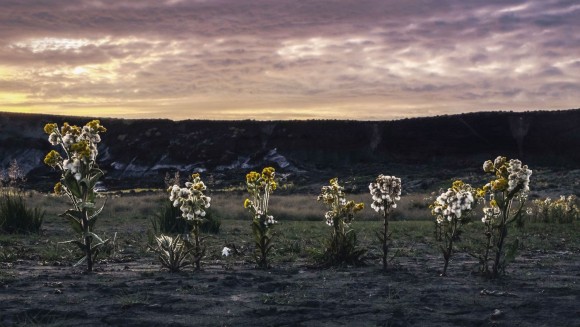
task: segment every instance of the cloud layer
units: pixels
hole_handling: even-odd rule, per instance
[[[522,1],[440,1],[318,0],[306,1],[284,0],[196,0],[84,1],[54,0],[34,1],[0,0],[0,110],[105,116],[231,119],[295,119],[318,118],[388,119],[482,110],[515,110],[577,108],[580,90],[580,3],[564,0]]]

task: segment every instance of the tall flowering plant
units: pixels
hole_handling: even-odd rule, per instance
[[[55,194],[66,194],[74,206],[61,215],[69,220],[74,230],[81,234],[81,239],[70,241],[78,246],[86,254],[76,265],[81,264],[86,261],[87,265],[87,271],[91,272],[93,268],[93,263],[99,248],[109,240],[102,239],[92,231],[98,215],[102,210],[104,205],[97,210],[95,203],[96,196],[95,185],[104,174],[97,164],[97,158],[98,154],[97,145],[101,140],[100,133],[106,132],[106,128],[101,125],[99,120],[94,120],[81,127],[64,123],[60,129],[56,123],[45,124],[44,131],[49,135],[48,140],[53,146],[60,146],[62,153],[52,149],[44,158],[44,163],[61,172],[61,178],[54,188]]]
[[[195,268],[199,270],[201,267],[201,260],[205,254],[205,248],[202,244],[201,231],[201,225],[205,222],[206,210],[211,206],[211,198],[203,193],[208,189],[198,174],[196,173],[191,175],[191,182],[186,182],[183,188],[176,184],[167,189],[170,193],[169,200],[173,202],[173,207],[179,207],[182,213],[182,217],[192,226],[191,231],[191,236],[194,242],[188,242],[190,235],[185,236],[186,243],[190,244],[192,248],[190,253],[193,257],[193,261],[195,264]]]
[[[498,277],[500,272],[504,271],[508,262],[514,258],[519,244],[519,239],[509,245],[507,250],[504,254],[504,249],[509,225],[515,222],[519,224],[523,223],[524,208],[529,192],[530,177],[532,172],[527,165],[523,165],[520,160],[512,159],[508,161],[506,157],[498,156],[493,162],[489,160],[484,162],[483,167],[484,172],[494,176],[484,187],[478,190],[478,195],[489,200],[484,208],[482,221],[485,227],[487,241],[481,261],[482,265],[481,269],[483,273],[492,277]],[[491,260],[491,270],[488,268]]]
[[[268,208],[270,195],[277,187],[277,183],[275,180],[275,169],[271,167],[265,167],[260,175],[258,172],[252,171],[246,175],[246,180],[247,190],[250,196],[244,200],[244,208],[248,209],[252,215],[252,229],[254,236],[256,248],[255,259],[259,267],[264,268],[268,268],[268,263],[267,256],[272,247],[271,242],[274,234],[272,230],[273,225],[277,222],[272,215],[268,215]]]
[[[383,219],[383,229],[381,232],[377,232],[377,235],[382,244],[383,255],[382,259],[383,265],[383,270],[386,271],[387,269],[388,241],[390,237],[389,230],[389,215],[392,209],[397,207],[396,201],[400,201],[401,189],[401,179],[394,176],[387,176],[382,174],[377,177],[375,182],[369,184],[369,190],[373,201],[370,207],[378,213],[382,213]]]
[[[475,191],[470,185],[458,180],[453,183],[452,187],[440,194],[436,199],[431,206],[432,214],[436,219],[436,228],[440,231],[439,240],[443,243],[439,245],[444,258],[444,266],[442,276],[446,276],[447,267],[453,252],[453,243],[458,240],[461,232],[461,227],[470,221],[470,215],[476,203]]]
[[[321,192],[317,199],[325,204],[329,210],[325,214],[325,220],[327,225],[333,228],[330,239],[323,258],[326,263],[333,265],[344,263],[352,263],[357,264],[362,262],[362,256],[365,251],[357,248],[357,241],[355,232],[350,227],[356,213],[364,208],[364,203],[356,203],[353,201],[347,201],[344,189],[338,182],[338,178],[334,178],[330,180],[330,185],[322,187]]]

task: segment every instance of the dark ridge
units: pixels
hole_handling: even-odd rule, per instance
[[[419,172],[428,166],[430,171],[439,170],[442,174],[457,169],[477,171],[484,160],[501,155],[520,158],[531,166],[576,169],[580,167],[580,109],[558,111],[502,112],[484,112],[389,121],[349,121],[327,120],[289,121],[229,121],[146,119],[135,120],[102,118],[100,122],[108,128],[100,145],[100,164],[107,172],[107,183],[119,187],[162,187],[165,173],[179,170],[185,173],[200,171],[212,178],[217,185],[241,185],[245,172],[272,164],[284,177],[297,183],[317,183],[333,176],[370,176],[379,172],[392,173],[406,173]],[[5,167],[15,158],[27,173],[28,187],[48,189],[58,176],[42,163],[44,156],[51,148],[43,132],[43,125],[49,122],[83,124],[92,118],[24,114],[0,113],[0,167]]]

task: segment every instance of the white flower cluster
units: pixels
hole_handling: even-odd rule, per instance
[[[528,169],[528,165],[522,165],[522,161],[515,159],[511,159],[508,164],[507,170],[509,174],[508,179],[508,192],[511,192],[519,186],[521,186],[521,190],[518,192],[525,193],[529,192],[529,187],[530,177],[532,174],[532,170]]]
[[[198,174],[193,174],[193,182],[187,182],[185,189],[175,185],[169,188],[170,194],[169,200],[174,202],[173,203],[174,208],[179,206],[182,213],[182,217],[190,221],[197,220],[202,220],[206,215],[206,209],[210,207],[211,198],[202,193],[207,189]]]
[[[376,182],[369,184],[369,189],[372,196],[373,202],[371,206],[376,212],[388,210],[390,208],[396,208],[396,201],[400,200],[401,190],[401,179],[394,176],[387,176],[382,174],[377,177]]]
[[[265,227],[269,227],[271,225],[278,223],[278,221],[276,221],[272,215],[265,215],[264,210],[256,209],[254,212],[254,219],[257,221],[262,221],[261,218],[264,217],[263,222],[263,223]]]
[[[82,177],[81,170],[81,162],[78,158],[74,157],[71,159],[64,159],[62,165],[64,170],[66,171],[70,171],[73,175],[77,181],[80,181]]]
[[[432,211],[436,218],[438,223],[443,223],[445,219],[450,222],[455,219],[460,220],[465,213],[471,210],[475,201],[472,192],[467,189],[450,188],[439,196],[434,202]]]

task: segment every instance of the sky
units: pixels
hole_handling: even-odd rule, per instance
[[[580,107],[580,2],[576,0],[547,0],[525,1],[502,0],[191,0],[0,0],[0,111],[107,117],[191,119],[333,119],[384,120],[478,111],[567,109]]]

